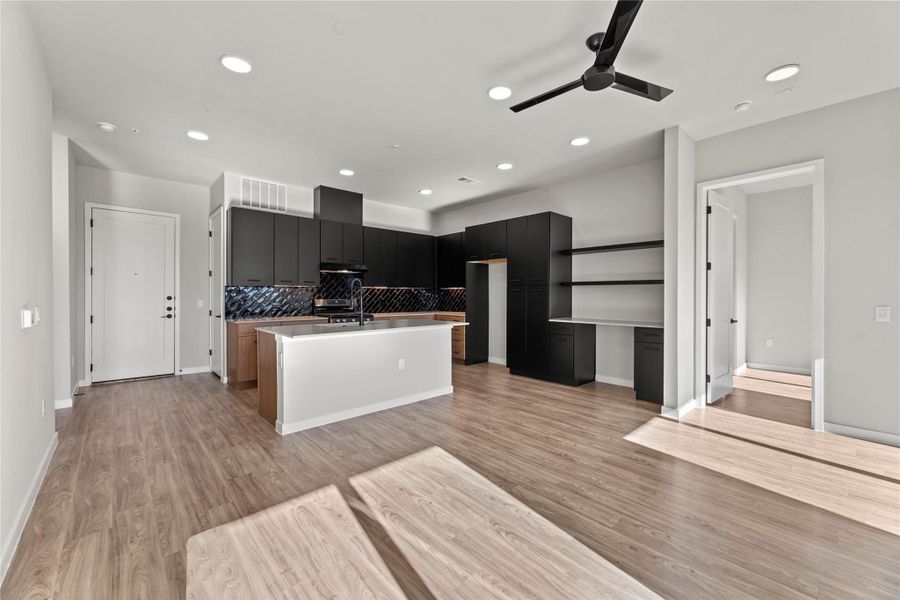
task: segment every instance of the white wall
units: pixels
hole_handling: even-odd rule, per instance
[[[0,577],[5,574],[55,443],[53,399],[53,291],[51,156],[52,114],[51,90],[40,51],[23,3],[1,2],[0,8],[0,163],[3,167],[0,182],[0,272],[3,276],[0,297],[0,484]],[[42,321],[36,327],[22,330],[20,326],[20,308],[40,306]]]
[[[507,354],[506,350],[507,268],[507,264],[502,263],[488,265],[488,303],[489,307],[488,314],[488,361],[506,365]]]
[[[710,198],[733,211],[736,217],[734,236],[734,291],[735,295],[734,318],[739,322],[734,326],[735,342],[735,350],[732,363],[733,370],[747,363],[748,294],[748,197],[738,185],[709,191]],[[715,257],[710,257],[710,262],[715,262]],[[811,305],[807,304],[807,313]]]
[[[91,203],[145,209],[181,215],[180,250],[180,300],[178,313],[180,333],[180,367],[184,369],[208,366],[209,335],[208,322],[208,218],[210,193],[207,187],[78,165],[77,171],[77,191],[74,207],[76,222],[72,235],[77,252],[76,281],[78,371],[82,380],[85,375],[84,338],[84,203]],[[195,305],[201,299],[205,305],[201,308]]]
[[[53,134],[52,139],[52,242],[53,264],[53,294],[54,400],[57,405],[63,407],[71,404],[77,380],[74,358],[75,343],[72,334],[71,274],[72,268],[70,246],[71,214],[70,193],[74,176],[74,158],[68,137]]]
[[[553,211],[573,218],[573,246],[585,246],[657,239],[663,238],[663,160],[655,160],[548,187],[435,214],[434,233],[440,235],[463,230],[467,226],[546,211]],[[573,315],[583,317],[632,318],[642,320],[663,321],[663,286],[585,287],[573,288]],[[662,253],[658,248],[624,253],[581,255],[573,257],[573,279],[621,278],[662,278]],[[630,328],[597,327],[597,377],[601,380],[623,385],[633,385],[633,332]]]
[[[789,369],[810,371],[812,359],[811,339],[812,271],[812,186],[805,186],[747,196],[747,261],[748,268],[746,362],[752,366],[785,367]],[[765,338],[773,338],[773,348],[766,347]]]
[[[432,228],[432,214],[427,211],[364,199],[363,204],[363,225],[416,232],[430,233]],[[226,171],[210,188],[210,213],[220,206],[239,205],[241,194],[240,180],[243,175]],[[287,209],[289,213],[309,217],[314,216],[314,189],[291,185],[286,185]]]
[[[696,177],[699,182],[820,158],[824,158],[825,236],[825,395],[824,416],[826,423],[851,428],[896,436],[900,435],[900,331],[897,315],[900,301],[900,110],[900,90],[896,89],[702,140],[696,144]],[[894,321],[885,323],[874,321],[874,305],[893,305]]]

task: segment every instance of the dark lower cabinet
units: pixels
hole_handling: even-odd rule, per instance
[[[548,290],[547,286],[529,286],[527,293],[527,308],[526,343],[527,349],[526,368],[529,374],[540,377],[547,376],[549,365],[549,354],[548,323],[550,316]]]
[[[316,219],[299,217],[298,222],[298,275],[299,285],[306,286],[318,286],[320,282],[320,255],[319,224]]]
[[[228,284],[238,286],[272,286],[274,281],[274,213],[235,207],[228,210],[229,239],[228,250]]]
[[[636,399],[663,404],[663,330],[652,328],[634,328],[634,386]]]
[[[507,320],[506,324],[507,338],[506,348],[507,360],[507,367],[514,372],[524,372],[527,368],[527,342],[526,338],[527,326],[527,288],[523,286],[507,285]]]
[[[550,339],[550,379],[557,382],[572,385],[580,385],[595,380],[596,348],[596,329],[594,325],[561,323],[549,323]]]
[[[274,214],[274,285],[299,285],[299,254],[298,250],[299,238],[299,217],[281,214]]]

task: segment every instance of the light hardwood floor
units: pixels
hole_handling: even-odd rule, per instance
[[[514,377],[498,365],[454,366],[454,394],[283,437],[256,413],[253,390],[234,393],[206,374],[92,387],[61,415],[59,445],[1,591],[2,598],[155,599],[185,597],[185,545],[189,536],[331,484],[337,485],[353,507],[355,494],[347,478],[437,444],[653,591],[666,598],[896,598],[900,595],[900,545],[895,535],[623,439],[655,415],[658,407],[634,400],[632,390],[597,383],[575,388]],[[432,598],[425,586],[378,524],[354,512],[408,598]]]
[[[811,401],[736,388],[715,403],[711,405],[720,409],[800,427],[811,427]]]

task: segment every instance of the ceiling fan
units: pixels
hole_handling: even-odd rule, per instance
[[[618,0],[606,32],[599,32],[587,37],[586,46],[596,54],[594,64],[586,70],[580,78],[571,82],[510,107],[516,113],[583,86],[588,91],[597,91],[610,87],[658,102],[674,91],[616,71],[613,64],[641,5],[643,0]]]

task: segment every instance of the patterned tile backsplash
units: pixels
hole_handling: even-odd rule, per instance
[[[269,317],[300,316],[313,314],[313,303],[315,298],[350,298],[350,283],[352,276],[335,273],[322,273],[319,287],[249,287],[229,286],[225,287],[225,319],[239,319]],[[430,290],[411,288],[365,288],[365,311],[374,313],[430,311],[465,311],[465,288]],[[354,300],[359,296],[357,292],[352,295]]]

